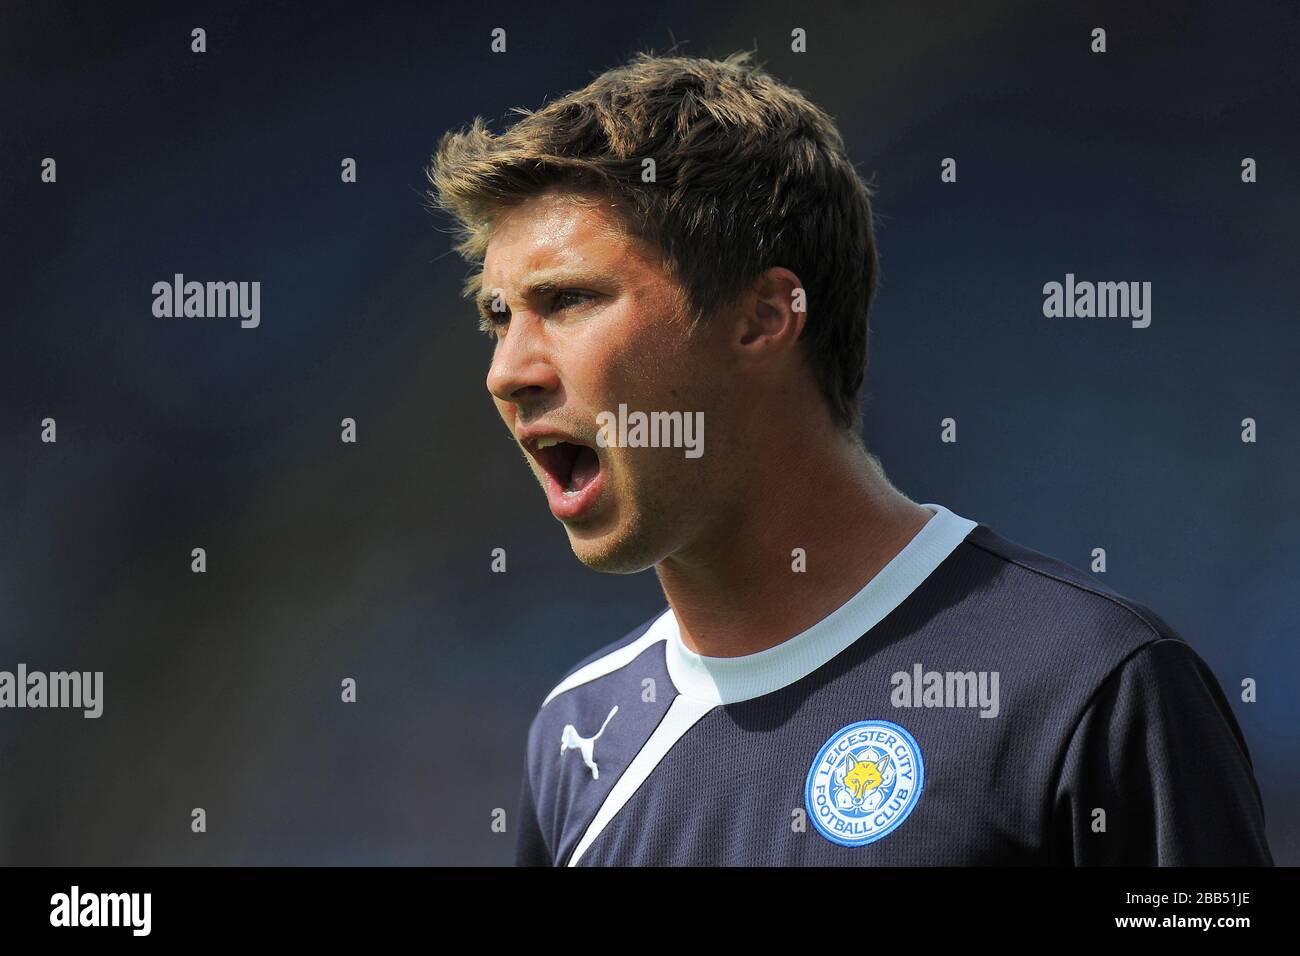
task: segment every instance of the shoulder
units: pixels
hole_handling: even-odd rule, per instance
[[[1000,672],[1007,705],[1024,720],[1030,720],[1053,749],[1062,744],[1100,690],[1122,671],[1140,672],[1147,679],[1135,687],[1174,683],[1195,674],[1208,681],[1214,677],[1181,634],[1151,607],[1105,585],[1094,574],[1010,540],[979,524],[953,553],[946,574],[935,575],[917,612],[937,622],[935,631],[949,647],[956,640],[970,660],[986,662],[987,669]]]
[[[626,668],[631,663],[645,650],[663,638],[651,629],[665,612],[665,608],[616,640],[605,645],[569,667],[558,683],[553,686],[541,703],[543,709],[559,695]]]
[[[973,578],[975,603],[1016,633],[1031,632],[1040,638],[1040,649],[1055,658],[1099,656],[1116,663],[1150,642],[1161,640],[1182,640],[1181,636],[1149,606],[1109,587],[1094,574],[1005,538],[982,524],[970,532],[958,551],[965,578]]]
[[[1263,833],[1262,804],[1246,740],[1218,677],[1192,645],[1152,608],[1101,583],[1097,576],[1014,542],[981,525],[974,528],[954,554],[953,572],[936,584],[954,595],[935,594],[939,604],[951,599],[962,611],[953,620],[1002,669],[1011,712],[1025,719],[1033,734],[1017,736],[1020,746],[1038,750],[1039,766],[1053,767],[1052,800],[1077,846],[1101,847],[1089,828],[1091,807],[1125,807],[1130,845],[1112,839],[1105,850],[1114,861],[1269,861]],[[1210,837],[1194,836],[1197,814],[1223,821],[1215,827],[1239,842],[1237,849],[1222,849]],[[1176,815],[1181,836],[1165,830]]]
[[[532,750],[536,737],[551,726],[574,720],[579,715],[595,714],[609,698],[617,696],[629,684],[640,684],[646,677],[667,679],[662,650],[663,632],[655,626],[667,611],[666,607],[616,640],[601,647],[569,667],[540,702],[530,727],[529,744]]]

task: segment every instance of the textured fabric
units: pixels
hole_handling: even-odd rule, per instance
[[[666,666],[667,641],[650,641],[633,659],[550,698],[532,721],[518,818],[517,861],[520,865],[571,865],[616,865],[1269,865],[1262,804],[1241,730],[1215,677],[1199,656],[1150,609],[1112,593],[1083,572],[1007,540],[979,524],[892,610],[835,657],[784,687],[747,700],[713,704],[680,697]],[[897,828],[864,845],[842,845],[814,826],[807,788],[810,768],[826,743],[855,722],[880,719],[906,729],[924,757],[924,784]],[[988,706],[900,706],[895,675],[920,672],[998,674],[996,717]],[[620,648],[650,637],[658,616],[571,669],[570,674]],[[595,774],[574,747],[560,751],[569,724],[579,737],[590,738]],[[672,744],[653,761],[645,753]]]

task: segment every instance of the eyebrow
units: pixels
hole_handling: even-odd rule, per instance
[[[610,277],[601,272],[548,272],[533,281],[523,289],[524,299],[529,300],[555,292],[561,287],[576,284],[609,282]],[[476,304],[481,315],[488,316],[491,312],[491,304],[494,297],[491,289],[485,288],[476,296]]]

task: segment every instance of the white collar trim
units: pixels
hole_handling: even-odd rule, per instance
[[[726,658],[699,655],[684,646],[671,606],[654,621],[643,640],[665,639],[667,672],[680,694],[717,705],[752,699],[786,687],[820,667],[854,643],[907,598],[969,534],[979,523],[955,514],[940,504],[924,504],[934,515],[899,553],[845,604],[802,633],[768,649],[753,654]]]

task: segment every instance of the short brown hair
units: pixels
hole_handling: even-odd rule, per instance
[[[493,135],[479,117],[466,130],[444,134],[428,167],[430,205],[452,214],[459,226],[458,252],[468,261],[482,263],[496,212],[554,186],[609,195],[624,215],[632,233],[653,243],[686,292],[696,324],[733,299],[768,267],[785,266],[799,276],[807,293],[808,315],[803,335],[811,365],[837,424],[857,432],[861,424],[858,399],[867,363],[869,311],[879,275],[869,188],[858,176],[832,118],[798,91],[770,77],[743,50],[722,60],[638,53],[627,65],[606,71],[587,86],[534,110],[516,109],[523,117],[502,134]],[[654,159],[656,182],[642,182],[643,159]],[[465,283],[468,296],[481,290],[481,269]]]

